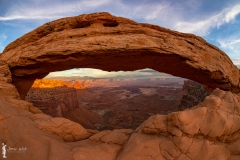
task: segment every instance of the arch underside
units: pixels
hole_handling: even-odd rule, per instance
[[[208,43],[201,38],[191,34],[186,34],[147,24],[140,24],[127,19],[113,16],[107,13],[96,13],[94,14],[84,15],[62,19],[48,23],[36,29],[13,42],[7,46],[0,59],[7,61],[12,74],[12,82],[16,87],[22,99],[23,99],[33,83],[35,79],[43,78],[50,72],[70,69],[75,68],[94,68],[109,71],[131,71],[140,69],[149,68],[176,76],[190,79],[199,82],[212,89],[219,88],[237,93],[239,93],[239,70],[232,62],[227,55],[216,47]]]

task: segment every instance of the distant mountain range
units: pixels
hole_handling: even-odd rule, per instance
[[[134,77],[128,76],[124,76],[108,77],[99,78],[88,76],[57,76],[53,77],[47,77],[43,79],[54,80],[63,80],[67,81],[76,80],[85,80],[89,79],[93,80],[96,79],[94,80],[101,79],[130,79],[134,80],[139,79],[159,79],[163,80],[164,79],[169,79],[167,80],[172,79],[179,80],[181,81],[185,79],[185,78],[176,77],[172,76],[166,77],[165,76],[161,77],[154,77],[138,76],[132,76]]]

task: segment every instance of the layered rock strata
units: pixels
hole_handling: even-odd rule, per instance
[[[73,88],[77,90],[81,89],[85,89],[84,83],[79,83],[79,81],[70,81],[56,80],[52,80],[40,79],[36,79],[31,87],[32,88],[49,88],[64,87]]]
[[[72,88],[64,87],[56,87],[52,88],[31,88],[27,95],[26,96],[25,100],[32,103],[33,105],[37,107],[45,113],[54,117],[63,117],[64,113],[74,110],[79,106],[77,98],[76,90]]]
[[[85,128],[92,129],[98,129],[97,125],[102,125],[103,121],[100,115],[93,113],[92,112],[85,109],[79,105],[76,90],[81,89],[83,89],[82,84],[81,84],[77,81],[71,82],[59,80],[36,80],[33,85],[32,87],[27,94],[25,98],[25,100],[31,103],[39,109],[44,113],[53,117],[63,117],[78,123],[85,127]]]

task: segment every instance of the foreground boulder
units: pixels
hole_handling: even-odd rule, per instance
[[[108,13],[98,13],[88,14],[60,19],[43,25],[21,37],[7,46],[1,55],[1,59],[5,60],[9,66],[12,74],[13,82],[17,89],[22,99],[23,99],[33,83],[35,79],[44,77],[50,72],[75,68],[94,68],[109,71],[128,71],[146,68],[151,68],[158,71],[193,80],[205,85],[210,89],[220,88],[224,90],[229,90],[239,94],[239,71],[227,55],[216,47],[208,43],[203,39],[192,34],[187,34],[174,31],[153,25],[138,23],[128,19],[120,17],[116,17]]]
[[[89,159],[96,160],[112,160],[117,159],[122,160],[129,159],[156,160],[154,159],[165,160],[175,159],[180,160],[190,160],[194,159],[199,160],[217,159],[230,160],[240,159],[240,96],[232,93],[216,89],[211,95],[206,97],[204,101],[191,109],[178,112],[173,112],[166,115],[153,115],[134,131],[129,129],[118,129],[98,132],[93,130],[86,130],[80,125],[63,118],[53,118],[44,114],[39,110],[27,102],[9,97],[0,97],[0,141],[11,148],[17,148],[17,151],[6,150],[8,159],[33,159],[40,160],[45,159],[68,160],[85,160]],[[19,151],[19,148],[27,149]]]

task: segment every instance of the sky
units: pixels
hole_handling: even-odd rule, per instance
[[[105,11],[117,16],[129,18],[135,21],[154,24],[182,32],[195,34],[202,37],[207,41],[223,50],[232,60],[234,64],[240,67],[240,0],[0,0],[0,52],[2,52],[6,45],[30,31],[43,24],[50,21],[69,16],[74,16],[88,13]],[[123,73],[124,72],[115,72],[111,73],[98,70],[84,69],[74,69],[66,71],[53,73],[47,76],[64,76],[80,74],[80,75],[96,77],[113,77],[119,75],[137,75],[137,74],[157,76],[159,74],[148,69],[143,72],[140,71]]]
[[[80,69],[75,69],[71,70],[71,74],[72,78],[78,79],[78,77],[85,78],[85,79],[92,78],[135,78],[139,79],[146,78],[178,78],[173,76],[165,73],[161,73],[157,71],[150,69],[144,69],[133,71],[125,71],[111,72],[103,71],[98,69],[84,68],[78,68]],[[69,76],[69,72],[65,71],[67,72],[61,72],[61,75],[59,75],[59,72],[52,72],[51,75],[50,75],[45,78],[50,79],[64,79],[64,77],[68,77]]]

